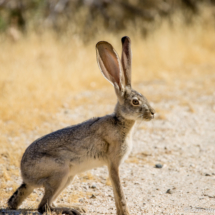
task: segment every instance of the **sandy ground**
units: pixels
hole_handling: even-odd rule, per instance
[[[158,110],[155,119],[149,122],[143,122],[137,126],[133,139],[133,150],[127,161],[121,165],[120,170],[121,178],[131,215],[146,214],[215,214],[215,94],[206,94],[188,90],[188,88],[178,88],[176,80],[175,86],[170,89],[165,83],[159,82],[150,83],[146,86],[145,84],[140,84],[136,87],[142,92],[153,97],[161,97],[165,94],[164,99],[151,103],[155,110]],[[116,214],[113,194],[106,167],[101,167],[90,171],[82,175],[76,177],[73,182],[61,195],[57,200],[57,203],[69,203],[73,202],[72,196],[76,193],[80,195],[75,201],[84,206],[88,215],[105,214]],[[59,123],[52,125],[47,124],[43,126],[51,126],[53,130],[69,125],[69,121],[84,121],[87,117],[100,116],[106,113],[111,113],[114,107],[113,102],[109,105],[98,102],[106,93],[107,99],[111,99],[107,91],[88,91],[78,95],[76,99],[81,99],[82,97],[93,98],[94,102],[91,104],[84,104],[74,109],[70,109],[66,104],[55,116],[59,119]],[[35,200],[37,205],[42,197],[42,188],[34,191],[37,196]],[[30,207],[32,202],[27,199],[22,205],[22,209]],[[36,131],[30,135],[26,139],[34,139],[38,137]],[[155,168],[155,164],[161,164],[163,168]],[[21,178],[17,176],[16,181],[21,183]],[[186,86],[193,83],[187,81]],[[11,192],[9,187],[7,192]],[[60,121],[64,118],[64,122]],[[4,200],[1,204],[5,204]]]

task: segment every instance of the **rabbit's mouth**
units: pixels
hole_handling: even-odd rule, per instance
[[[154,117],[152,115],[151,117],[147,117],[143,118],[143,120],[148,121],[152,120]]]
[[[153,119],[154,119],[154,113],[152,114],[153,113],[147,114],[149,113],[145,114],[141,114],[139,118],[140,119],[145,121],[149,121]]]
[[[144,115],[144,119],[147,121],[149,121],[155,118],[154,117],[155,112],[152,108],[148,108],[150,109],[147,109]]]

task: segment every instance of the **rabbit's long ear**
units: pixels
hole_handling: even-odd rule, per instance
[[[122,53],[121,60],[124,74],[125,82],[125,86],[127,86],[131,87],[131,72],[132,58],[131,45],[131,41],[129,37],[126,36],[121,39],[122,45]]]
[[[112,45],[107,42],[103,41],[101,41],[96,44],[96,48],[97,60],[99,66],[102,73],[114,86],[117,94],[121,93],[122,95],[124,91],[124,76],[120,60],[116,52],[112,46]]]

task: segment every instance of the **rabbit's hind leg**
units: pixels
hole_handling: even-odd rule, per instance
[[[68,175],[69,171],[66,171],[62,173],[58,173],[54,175],[48,180],[44,183],[45,193],[41,202],[39,206],[38,211],[41,213],[43,213],[48,210],[54,211],[66,214],[73,215],[79,215],[81,214],[77,211],[73,209],[56,208],[52,208],[52,203],[67,185],[70,178]]]
[[[43,185],[45,190],[45,193],[39,205],[38,210],[41,214],[42,213],[49,209],[52,210],[52,208],[51,206],[53,201],[60,193],[64,187],[65,183],[67,182],[68,178],[69,171],[66,171],[62,172],[58,172],[46,179],[46,180]]]
[[[61,188],[60,186],[58,190],[54,195],[52,199],[52,202],[54,202],[63,190],[70,184],[74,177],[75,176],[69,176],[67,179],[67,181],[66,179],[64,185],[63,182]],[[55,206],[55,204],[53,204],[56,208],[58,205]]]
[[[79,211],[80,213],[84,212],[83,213],[87,211],[85,207],[81,205],[76,203],[68,204],[53,204],[52,202],[52,206],[57,210],[62,212],[60,213],[64,212],[64,214],[71,214],[72,211],[72,214],[76,215],[80,214],[76,211]],[[53,203],[56,199],[65,188],[70,184],[74,177],[75,176],[69,176],[66,182],[61,188],[61,190],[60,188],[53,197]]]
[[[8,207],[11,209],[17,209],[28,195],[30,195],[34,188],[35,187],[33,187],[29,185],[24,182],[22,184],[10,198],[8,201]]]

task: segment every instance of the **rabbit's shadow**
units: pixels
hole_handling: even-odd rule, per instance
[[[78,215],[86,212],[86,209],[83,207],[79,207],[75,206],[77,207],[73,207],[73,209],[68,207],[56,207],[52,213],[51,212],[43,213],[47,215],[53,214],[57,215],[58,214],[62,214],[74,215]],[[0,215],[40,215],[42,214],[38,212],[37,209],[25,209],[11,210],[6,208],[4,209],[0,209]]]
[[[42,215],[36,210],[38,209],[27,209],[11,210],[6,208],[4,209],[0,209],[0,215]]]

